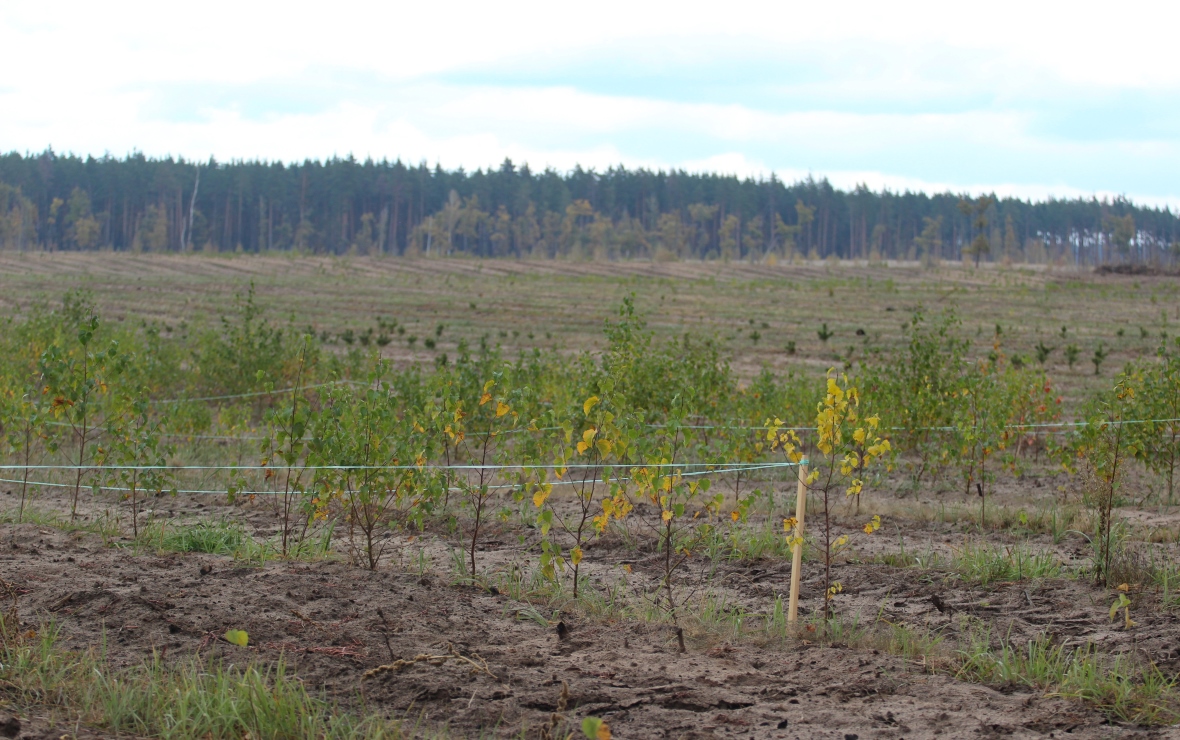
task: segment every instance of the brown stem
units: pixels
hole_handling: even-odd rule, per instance
[[[24,458],[24,463],[22,479],[21,498],[20,506],[17,521],[20,524],[23,520],[23,513],[26,503],[29,472],[29,467],[31,460],[31,420],[26,420],[25,429]]]
[[[671,561],[672,557],[672,518],[665,523],[664,547],[665,555],[665,576],[664,580],[668,604],[669,611],[675,622],[676,616],[671,581],[672,565]]]
[[[133,470],[131,481],[131,499],[133,518],[133,537],[138,540],[138,524],[137,485],[138,471]]]

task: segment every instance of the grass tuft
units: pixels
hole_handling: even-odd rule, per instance
[[[47,625],[35,637],[0,645],[0,678],[8,698],[26,710],[49,710],[55,720],[100,728],[111,733],[157,737],[165,740],[196,737],[228,740],[249,737],[265,740],[285,738],[362,739],[404,738],[400,723],[352,713],[322,698],[311,695],[299,680],[290,674],[282,660],[270,668],[253,665],[224,667],[221,663],[189,661],[167,666],[158,657],[131,667],[115,668],[96,651],[71,652],[57,646],[57,629]]]
[[[1061,572],[1061,561],[1050,551],[1035,551],[1024,545],[999,546],[984,542],[976,543],[969,539],[962,548],[956,550],[951,562],[951,569],[964,580],[984,586],[997,582],[1053,577]]]

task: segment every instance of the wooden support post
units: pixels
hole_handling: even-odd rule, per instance
[[[800,586],[802,554],[802,544],[801,539],[804,533],[804,521],[806,505],[807,487],[805,482],[807,477],[807,467],[805,463],[799,465],[796,510],[795,514],[796,524],[794,536],[800,539],[793,547],[791,576],[787,619],[788,625],[797,622],[798,603]]]

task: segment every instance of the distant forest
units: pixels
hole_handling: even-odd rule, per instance
[[[622,168],[536,172],[507,160],[498,168],[471,172],[350,158],[287,164],[275,162],[196,162],[131,155],[124,158],[63,156],[48,150],[40,155],[0,154],[0,248],[11,250],[112,250],[154,252],[257,252],[288,250],[322,254],[449,255],[528,258],[777,260],[794,258],[935,259],[1092,264],[1115,262],[1180,263],[1178,216],[1167,209],[1140,207],[1126,200],[1069,199],[1032,202],[1018,199],[833,188],[826,180],[743,179],[727,175]]]

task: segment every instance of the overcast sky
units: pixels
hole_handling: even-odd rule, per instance
[[[175,2],[0,2],[0,150],[159,155],[294,160],[352,154],[472,169],[498,165],[506,156],[537,168],[644,166],[784,177],[828,177],[835,185],[996,192],[1030,197],[1121,194],[1150,203],[1180,205],[1180,62],[1175,41],[1180,4],[1174,2],[867,2],[536,2]]]

